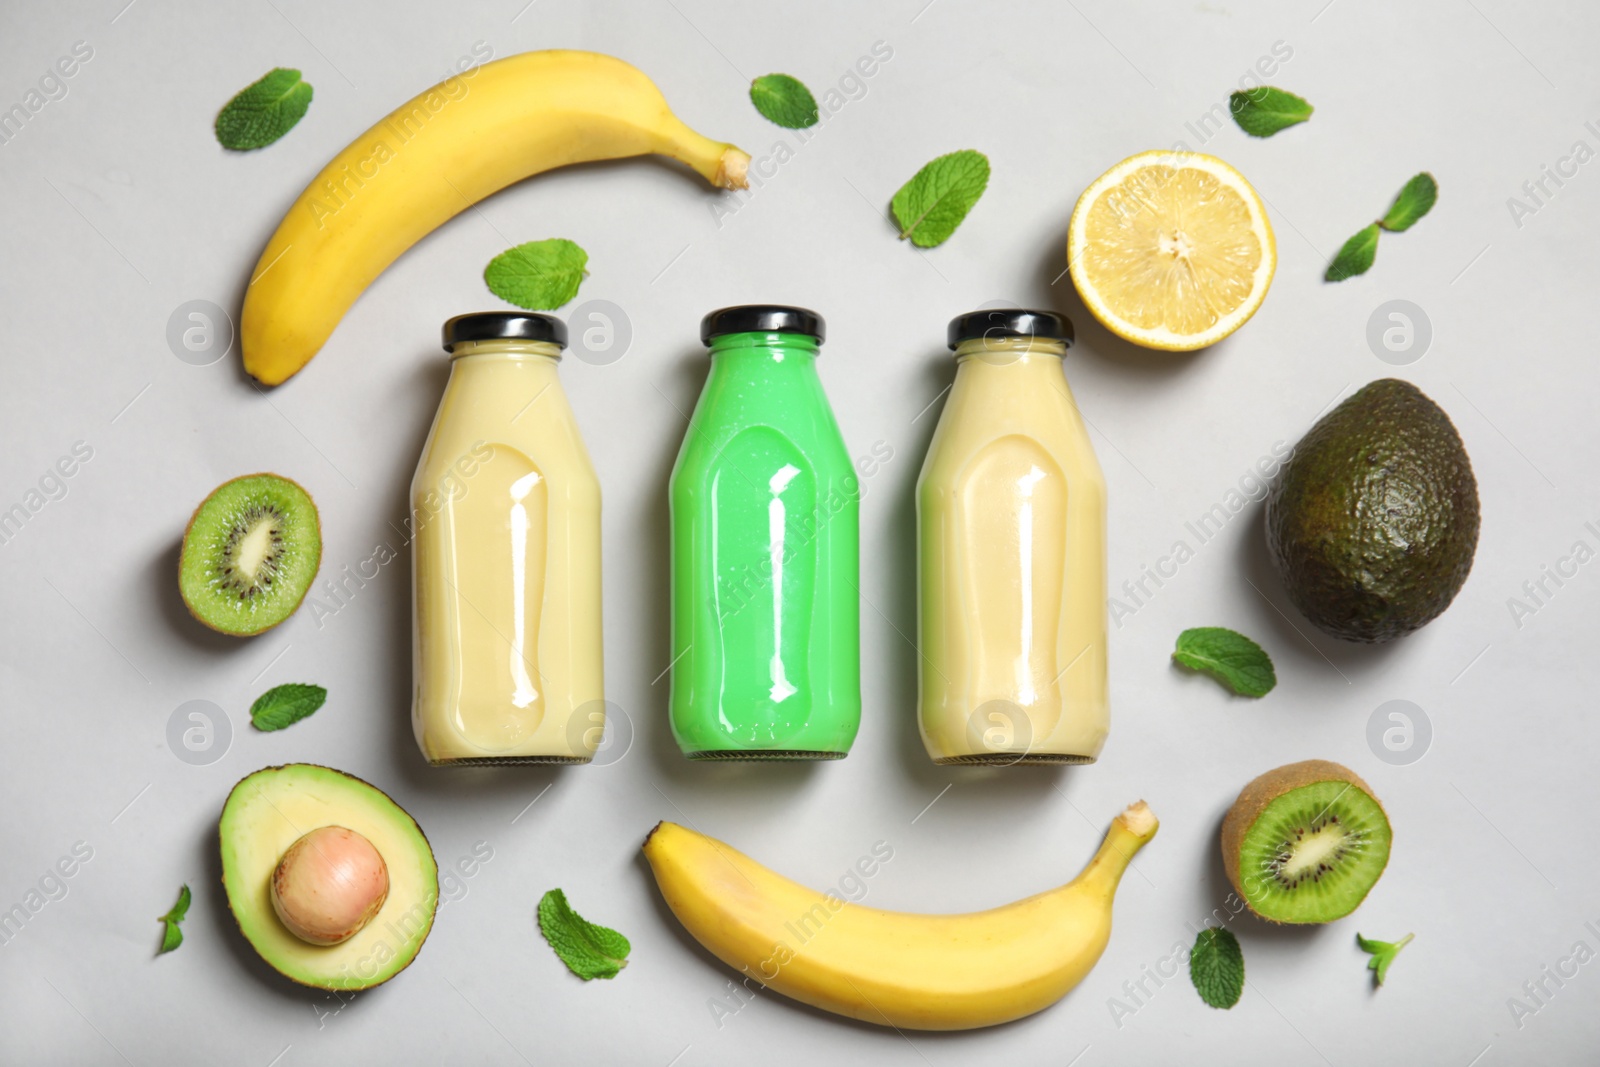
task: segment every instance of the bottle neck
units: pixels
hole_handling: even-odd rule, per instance
[[[496,339],[483,341],[465,341],[456,343],[449,355],[453,366],[465,361],[476,361],[483,357],[517,360],[523,359],[552,364],[559,363],[561,356],[561,349],[558,345],[548,342],[511,339]]]
[[[962,342],[955,351],[957,363],[981,364],[985,366],[1054,369],[1058,372],[1067,350],[1065,343],[1061,340],[1031,337],[979,337]]]
[[[812,367],[819,352],[819,345],[815,338],[800,334],[751,332],[718,336],[711,341],[710,350],[714,370],[720,367],[759,368]]]

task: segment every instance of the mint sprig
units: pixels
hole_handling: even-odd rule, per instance
[[[1231,931],[1217,927],[1209,927],[1199,932],[1189,958],[1191,981],[1202,1000],[1213,1008],[1229,1009],[1237,1003],[1242,995],[1245,973],[1241,947]]]
[[[626,964],[631,947],[626,937],[612,929],[590,923],[578,916],[568,903],[562,890],[558,888],[545,893],[538,906],[537,917],[541,933],[554,951],[572,973],[585,980],[614,978]]]
[[[976,150],[961,150],[938,157],[927,164],[895,194],[890,207],[901,231],[899,236],[922,248],[934,247],[948,239],[962,222],[984,192],[990,176],[990,165],[986,156]]]
[[[1375,985],[1381,986],[1384,982],[1388,968],[1400,951],[1413,940],[1414,934],[1409,933],[1397,942],[1392,943],[1366,939],[1357,932],[1357,941],[1360,948],[1371,955],[1366,965],[1374,972]]]
[[[1230,110],[1236,124],[1247,134],[1259,138],[1269,137],[1290,126],[1307,121],[1315,110],[1305,99],[1287,91],[1269,86],[1261,86],[1254,89],[1237,91],[1230,94]]]
[[[557,238],[525,243],[506,250],[493,258],[485,268],[484,280],[491,292],[504,301],[529,310],[554,310],[572,301],[586,273],[587,253],[571,240]]]
[[[1262,697],[1277,684],[1274,667],[1267,653],[1253,640],[1230,629],[1219,627],[1203,627],[1184,630],[1179,636],[1172,658],[1186,667],[1211,674],[1238,695]]]
[[[313,87],[303,80],[298,69],[276,68],[236,94],[218,113],[214,125],[216,138],[223,147],[237,151],[252,150],[272,144],[292,129],[305,114],[313,97]]]
[[[1437,183],[1429,172],[1420,172],[1406,183],[1383,218],[1364,228],[1346,242],[1327,269],[1324,280],[1337,281],[1365,273],[1373,264],[1380,234],[1384,231],[1401,232],[1408,229],[1429,212],[1436,202],[1438,193]]]
[[[325,703],[327,690],[314,684],[288,683],[273,688],[262,694],[250,707],[251,724],[257,729],[266,732],[281,730],[313,714]]]
[[[782,127],[794,129],[809,128],[819,122],[819,109],[814,96],[804,84],[788,74],[774,73],[755,78],[751,83],[750,97],[758,112],[770,121]]]
[[[181,945],[183,938],[179,925],[185,918],[192,899],[191,891],[185,883],[181,888],[176,902],[166,914],[157,919],[164,923],[163,939],[158,954],[163,954],[172,951]]]

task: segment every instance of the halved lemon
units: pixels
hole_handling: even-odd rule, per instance
[[[1149,348],[1184,351],[1205,347],[1229,335],[1253,315],[1266,295],[1276,266],[1275,238],[1261,199],[1242,174],[1218,158],[1191,152],[1153,151],[1131,156],[1102,175],[1081,195],[1071,218],[1067,248],[1070,272],[1079,294],[1096,318],[1119,337]]]

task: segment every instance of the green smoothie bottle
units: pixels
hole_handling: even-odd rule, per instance
[[[859,483],[815,366],[825,324],[816,313],[796,307],[756,305],[720,309],[703,318],[700,337],[710,348],[711,369],[672,472],[670,483],[672,652],[671,723],[678,745],[690,759],[835,759],[845,757],[859,727]]]

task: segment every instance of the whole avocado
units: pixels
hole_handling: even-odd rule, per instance
[[[1396,379],[1379,379],[1362,388],[1317,422],[1297,446],[1266,503],[1268,548],[1292,602],[1318,629],[1344,640],[1383,643],[1422,627],[1446,609],[1464,584],[1473,563],[1480,523],[1477,486],[1466,450],[1448,415],[1412,384]]]

